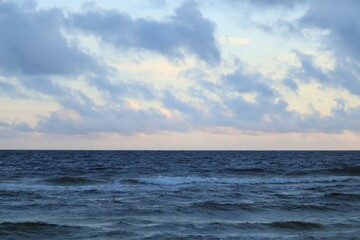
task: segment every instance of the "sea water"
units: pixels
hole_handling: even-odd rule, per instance
[[[0,239],[360,239],[360,151],[200,151],[0,151]]]

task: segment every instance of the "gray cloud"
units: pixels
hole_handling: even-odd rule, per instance
[[[6,128],[10,126],[11,125],[7,122],[0,120],[0,127],[6,127]]]
[[[66,95],[69,90],[64,87],[61,86],[45,76],[24,76],[20,78],[20,82],[23,84],[21,85],[25,87],[29,90],[35,91],[43,94],[55,97],[55,98],[61,96]]]
[[[328,30],[329,34],[322,39],[326,43],[329,50],[335,50],[337,55],[344,56],[350,56],[360,61],[360,49],[359,45],[360,37],[360,17],[359,13],[360,6],[360,2],[356,0],[345,0],[341,1],[331,0],[325,1],[315,0],[308,2],[311,4],[304,16],[299,21],[300,27],[315,27],[321,29]]]
[[[0,120],[0,137],[3,138],[8,138],[15,137],[24,133],[29,133],[34,131],[34,129],[30,127],[27,123],[23,122],[20,122],[10,123],[6,121]]]
[[[153,108],[147,109],[132,109],[125,106],[123,97],[118,102],[113,98],[106,103],[100,105],[96,103],[89,97],[80,91],[68,91],[66,95],[57,96],[56,100],[62,107],[61,109],[53,112],[47,116],[41,116],[34,130],[43,133],[74,134],[105,133],[111,132],[123,135],[131,135],[139,133],[152,133],[164,131],[187,131],[190,125],[182,120],[170,119],[165,116],[159,111]]]
[[[256,11],[260,9],[256,9],[259,8],[263,10],[274,8],[282,8],[286,10],[291,9],[295,7],[300,4],[304,4],[307,0],[299,2],[300,1],[294,0],[242,0],[222,0],[221,3],[225,3],[227,6],[232,8],[233,9],[243,8],[247,6],[250,6],[251,8],[255,8]],[[214,6],[219,6],[219,1],[215,0],[202,0],[197,2],[201,3],[205,2]]]
[[[232,72],[222,76],[220,88],[229,90],[223,91],[221,98],[226,110],[231,112],[230,117],[225,115],[225,119],[223,121],[226,125],[245,130],[258,131],[283,131],[284,128],[291,131],[294,129],[289,129],[290,125],[279,124],[279,120],[283,120],[291,122],[298,115],[294,112],[291,112],[287,110],[288,105],[282,98],[269,84],[271,80],[257,73],[246,73],[240,65]],[[251,102],[240,95],[230,96],[232,91],[239,93],[254,93],[255,97]]]
[[[189,114],[190,115],[194,114],[197,110],[193,107],[191,103],[187,103],[183,101],[182,101],[173,95],[170,91],[166,90],[165,89],[163,100],[164,106],[170,109],[174,109],[179,111],[187,115]]]
[[[149,99],[155,99],[155,91],[152,85],[138,82],[134,80],[122,81],[118,79],[114,82],[110,80],[111,75],[96,75],[94,76],[90,76],[86,78],[90,86],[94,86],[95,87],[104,93],[104,97],[112,101],[118,101],[123,99],[124,97],[129,96],[138,98]]]
[[[299,19],[293,20],[279,18],[277,21],[273,22],[258,24],[262,29],[276,33],[285,33],[287,37],[295,36],[299,36],[303,30],[311,29],[322,30],[327,32],[321,39],[322,43],[320,48],[329,50],[335,53],[336,57],[342,58],[347,57],[351,57],[360,60],[360,49],[358,45],[360,38],[360,16],[358,13],[358,9],[360,9],[360,2],[356,0],[342,0],[344,1],[330,0],[326,1],[320,0],[291,1],[271,0],[251,0],[246,2],[250,4],[257,12],[265,7],[275,9],[279,7],[286,8],[293,8],[299,6],[304,10],[304,14]]]
[[[96,59],[82,51],[74,42],[69,42],[61,32],[66,30],[66,25],[64,24],[66,17],[62,10],[58,9],[41,10],[37,9],[35,2],[25,2],[22,4],[9,1],[0,1],[0,75],[14,77],[0,82],[0,88],[1,94],[12,98],[23,97],[32,97],[20,94],[10,81],[14,78],[25,89],[37,92],[46,95],[51,96],[62,106],[66,101],[64,96],[71,92],[71,89],[60,85],[52,76],[60,76],[67,78],[69,82],[78,75],[82,75],[90,86],[97,88],[101,92],[106,93],[114,100],[120,100],[126,96],[153,98],[150,86],[134,82],[127,82],[118,80],[114,84],[110,79],[116,75],[116,71],[107,66],[102,66],[97,63]]]
[[[303,115],[297,112],[288,110],[288,106],[281,96],[269,87],[267,91],[271,91],[273,94],[262,94],[266,79],[258,77],[258,74],[242,73],[240,68],[233,71],[243,77],[238,80],[244,81],[244,75],[248,77],[245,81],[254,81],[254,87],[245,90],[257,93],[254,100],[249,101],[240,95],[232,93],[242,93],[246,91],[242,88],[238,91],[226,78],[234,73],[225,74],[218,82],[207,85],[202,83],[189,89],[189,93],[195,100],[183,100],[166,89],[161,99],[162,105],[172,112],[176,111],[181,114],[182,118],[168,118],[158,110],[152,108],[139,110],[109,105],[99,105],[83,93],[73,91],[57,99],[63,109],[52,113],[48,116],[42,116],[33,130],[24,126],[23,130],[19,124],[15,131],[27,131],[31,130],[44,133],[73,134],[105,133],[109,132],[124,135],[131,135],[139,133],[149,134],[167,131],[178,131],[182,132],[205,129],[215,129],[219,127],[229,127],[248,132],[314,132],[337,133],[347,131],[360,132],[360,125],[358,120],[360,116],[360,108],[349,108],[343,100],[338,100],[338,105],[333,109],[330,116],[323,116],[315,111]],[[15,126],[2,122],[0,124],[3,128],[15,130]],[[210,91],[218,98],[209,98],[206,91]],[[206,78],[201,80],[206,82]],[[205,86],[210,86],[208,90]]]
[[[298,59],[301,65],[300,70],[298,73],[303,81],[307,81],[308,82],[312,80],[316,80],[325,83],[329,83],[329,78],[328,80],[327,74],[325,74],[319,66],[316,66],[312,56],[304,54],[300,52],[295,52]]]
[[[52,113],[47,117],[43,116],[39,121],[35,131],[47,133],[52,133],[67,134],[71,135],[76,134],[103,133],[115,133],[123,135],[133,135],[139,133],[145,133],[149,134],[158,132],[171,131],[186,131],[189,127],[186,122],[175,120],[170,120],[158,111],[154,109],[141,110],[125,109],[116,109],[111,107],[95,105],[79,104],[76,109],[80,114],[78,119],[72,119],[66,116],[65,117],[61,111],[56,111]]]
[[[293,67],[295,68],[290,69],[289,74],[292,78],[297,79],[301,82],[317,82],[321,83],[324,87],[340,87],[347,90],[351,93],[355,95],[360,95],[360,74],[359,63],[352,59],[342,59],[342,61],[338,61],[334,69],[328,70],[325,71],[315,64],[313,56],[307,55],[300,52],[295,52],[300,63],[301,64],[299,68]]]
[[[322,73],[321,70],[316,70],[311,63],[307,65],[302,62],[303,68],[311,74],[317,74],[317,80],[324,83],[329,83],[335,86],[340,86],[346,89],[351,93],[356,95],[360,95],[360,47],[358,43],[360,42],[360,16],[358,13],[358,9],[360,9],[360,1],[349,0],[339,1],[332,0],[328,1],[312,1],[309,9],[299,21],[299,26],[303,28],[316,28],[329,31],[322,40],[326,49],[334,53],[337,63],[334,69],[326,73]]]
[[[194,82],[198,77],[200,87],[196,91],[196,96],[203,101],[203,105],[209,107],[206,109],[196,109],[198,116],[207,116],[204,118],[198,117],[188,118],[192,121],[191,125],[198,123],[203,126],[211,127],[229,127],[251,132],[312,132],[337,133],[348,131],[360,132],[360,108],[349,108],[344,101],[338,101],[338,105],[333,108],[329,116],[322,116],[319,112],[315,111],[307,114],[302,114],[288,109],[288,104],[279,93],[272,88],[269,84],[271,80],[257,73],[253,73],[245,72],[240,65],[234,71],[222,76],[216,83],[205,80],[207,76],[198,69],[193,69],[183,74],[190,77]],[[295,70],[297,76],[308,77],[310,79],[302,79],[302,81],[313,81],[320,76],[327,75],[327,73],[314,66],[312,59],[304,59],[310,56],[303,55],[302,63],[305,67]],[[298,84],[292,79],[288,78],[283,80],[284,84],[296,92],[298,89]],[[326,77],[328,86],[340,82],[332,77],[339,73],[330,73],[330,77]],[[250,101],[242,96],[243,93],[255,93],[255,98]],[[215,99],[209,99],[208,93],[214,94],[219,98]],[[187,103],[186,109],[192,103]],[[303,70],[306,69],[308,73]]]
[[[13,85],[3,81],[0,81],[0,95],[5,96],[12,98],[23,98],[24,96],[23,94],[18,91],[16,87],[13,86]]]
[[[316,0],[302,2],[296,1],[298,5],[303,5],[305,10],[303,16],[296,20],[280,20],[274,23],[264,24],[260,26],[267,31],[271,31],[272,34],[279,33],[286,34],[286,37],[297,36],[306,30],[315,30],[322,31],[322,35],[319,36],[321,43],[319,47],[320,50],[326,50],[331,52],[336,60],[336,64],[335,68],[329,71],[325,71],[315,64],[312,57],[298,51],[295,51],[301,64],[301,69],[291,69],[290,76],[295,79],[296,78],[303,82],[316,81],[322,84],[326,87],[341,87],[356,95],[360,95],[360,48],[358,43],[360,42],[360,15],[357,13],[360,8],[360,2],[355,0],[346,0],[342,1],[330,0],[328,1]],[[280,5],[283,7],[293,7],[293,1],[250,1],[251,5],[258,10],[265,5],[268,7],[276,7]],[[283,83],[290,87],[289,81]],[[307,36],[302,36],[305,40]]]
[[[295,92],[298,92],[299,88],[298,84],[297,83],[297,82],[292,79],[288,78],[284,78],[286,79],[283,79],[283,84],[290,89]]]
[[[359,123],[360,115],[360,107],[348,109],[347,108],[345,101],[341,99],[337,99],[338,104],[332,110],[330,115],[326,116],[322,116],[318,113],[314,113],[310,115],[305,116],[302,121],[298,121],[299,128],[305,130],[314,132],[337,133],[347,131],[360,132],[360,121]]]
[[[187,113],[192,113],[190,118],[192,126],[213,127],[230,127],[239,129],[245,131],[294,131],[293,124],[287,124],[279,121],[285,118],[287,122],[295,121],[298,116],[295,112],[291,112],[287,110],[287,104],[281,97],[269,84],[271,80],[255,72],[246,72],[240,64],[231,72],[223,75],[215,82],[207,81],[206,74],[202,73],[200,69],[192,69],[181,74],[189,77],[194,81],[198,81],[198,89],[191,88],[192,97],[197,97],[199,102],[201,102],[204,109],[194,108],[188,101],[185,106],[183,102],[175,101],[171,98],[166,100],[176,106],[178,110]],[[254,100],[249,100],[245,99],[242,94],[254,94]],[[218,97],[216,98],[209,98],[209,93]]]
[[[57,101],[64,109],[71,110],[80,115],[87,118],[96,117],[97,115],[96,105],[94,101],[90,98],[81,92],[79,91],[72,91],[65,96],[57,98]]]
[[[0,73],[12,75],[16,74],[35,75],[65,75],[78,74],[91,69],[95,69],[97,65],[94,60],[79,50],[75,44],[69,43],[61,33],[62,22],[64,17],[61,11],[56,9],[48,10],[37,10],[32,4],[25,4],[21,5],[9,1],[0,1]]]
[[[236,70],[229,74],[222,76],[222,79],[223,83],[227,85],[230,89],[230,90],[234,90],[243,93],[249,93],[253,92],[261,94],[262,96],[266,96],[271,97],[275,95],[275,93],[273,89],[265,82],[266,78],[262,77],[259,73],[248,74],[240,67],[242,66],[238,66]]]
[[[183,58],[182,48],[193,54],[200,59],[211,64],[216,64],[220,62],[220,53],[214,35],[215,25],[209,20],[204,18],[198,7],[194,2],[190,1],[185,3],[176,10],[174,15],[161,22],[143,18],[133,19],[127,15],[113,10],[105,11],[100,11],[90,10],[80,14],[75,14],[71,15],[72,25],[76,28],[82,29],[85,32],[96,36],[103,40],[123,49],[128,48],[145,49],[159,53],[171,58]]]
[[[28,90],[51,96],[63,108],[40,118],[36,127],[32,128],[26,123],[11,123],[0,120],[0,136],[12,132],[29,132],[33,131],[45,133],[80,134],[111,132],[125,135],[171,131],[183,131],[200,130],[204,128],[229,127],[251,132],[342,132],[347,130],[359,132],[360,108],[349,108],[341,99],[329,116],[322,116],[316,111],[306,115],[290,110],[283,96],[271,87],[272,80],[258,73],[247,73],[240,64],[231,72],[220,76],[216,81],[209,81],[207,75],[198,68],[183,72],[181,76],[194,80],[192,86],[185,95],[191,97],[183,100],[179,94],[171,89],[159,90],[131,79],[117,79],[117,73],[113,74],[108,66],[99,66],[94,59],[65,38],[60,31],[70,27],[95,36],[121,49],[144,49],[164,55],[170,58],[183,58],[184,50],[188,51],[209,64],[217,64],[221,61],[220,52],[214,37],[215,25],[203,16],[194,2],[190,1],[177,8],[173,15],[162,21],[140,18],[135,19],[125,14],[115,11],[99,11],[91,10],[81,13],[70,13],[67,18],[61,10],[38,10],[34,6],[17,4],[0,0],[0,74],[16,76],[19,84]],[[355,44],[359,37],[357,16],[354,11],[350,11],[352,17],[346,18],[346,12],[349,7],[330,1],[337,8],[332,10],[319,1],[312,1],[315,7],[309,10],[299,22],[299,27],[315,27],[329,30],[327,47],[334,45],[335,57],[339,60],[335,69],[326,71],[317,66],[311,56],[295,51],[301,66],[293,69],[287,78],[282,81],[284,85],[296,92],[299,88],[298,83],[316,81],[330,87],[341,87],[356,95],[360,95],[359,70],[359,49]],[[70,82],[73,75],[82,75],[88,85],[99,90],[105,103],[100,105],[82,91],[62,86],[55,79],[53,75],[67,76]],[[153,99],[181,118],[169,118],[155,108],[135,110],[123,106],[127,98]],[[256,7],[281,7],[290,8],[294,6],[294,1],[250,1]],[[11,83],[0,81],[0,93],[9,97],[19,97],[18,89]],[[332,21],[330,11],[341,11],[340,17]],[[243,95],[254,94],[254,99],[250,100]],[[315,16],[316,10],[321,12]]]
[[[285,8],[292,8],[299,4],[299,1],[295,0],[285,0],[287,1],[281,0],[248,0],[244,2],[246,2],[249,4],[257,6],[257,7],[266,8],[280,7]],[[233,3],[236,1],[232,0],[228,0],[229,3]],[[240,2],[242,1],[237,1]]]

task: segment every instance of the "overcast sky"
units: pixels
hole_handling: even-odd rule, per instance
[[[145,0],[123,1],[108,0],[88,1],[58,0],[16,1],[0,0],[0,149],[259,149],[360,149],[360,0],[328,0],[288,1],[272,0],[202,0],[195,1]]]

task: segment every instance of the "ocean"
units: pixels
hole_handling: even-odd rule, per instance
[[[13,151],[1,150],[0,158],[0,239],[360,239],[360,151],[354,151]]]

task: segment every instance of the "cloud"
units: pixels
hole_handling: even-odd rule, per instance
[[[124,135],[133,135],[141,133],[150,134],[167,131],[186,131],[188,128],[187,124],[181,120],[175,119],[170,116],[168,111],[164,115],[164,109],[157,109],[153,108],[147,109],[136,109],[129,107],[115,107],[103,105],[99,105],[88,103],[71,103],[77,106],[69,106],[67,108],[53,112],[48,116],[42,116],[39,121],[36,127],[36,131],[44,133],[54,133],[70,135],[86,135],[92,133],[114,133]]]
[[[13,86],[13,85],[3,81],[0,81],[0,95],[5,96],[12,98],[22,98],[25,96],[19,92],[16,87]]]
[[[118,101],[130,96],[133,97],[147,99],[147,100],[155,98],[155,91],[153,86],[133,80],[134,81],[128,80],[130,81],[123,81],[115,76],[107,75],[99,75],[87,76],[87,80],[89,85],[95,87],[102,92],[104,97],[111,101]]]
[[[252,92],[260,94],[265,97],[266,96],[270,97],[274,96],[275,92],[271,88],[266,82],[266,79],[258,73],[253,73],[249,74],[244,71],[241,66],[238,66],[234,71],[228,74],[222,76],[222,82],[226,84],[229,88],[231,90],[235,90],[242,93],[250,93]]]
[[[134,97],[142,97],[151,98],[152,94],[150,86],[134,82],[127,82],[116,79],[113,84],[112,80],[117,77],[117,72],[108,66],[99,64],[95,58],[81,50],[77,42],[68,40],[64,34],[68,30],[65,23],[67,18],[62,9],[50,9],[42,10],[37,8],[35,2],[25,2],[22,4],[9,1],[0,1],[0,76],[4,75],[4,81],[0,81],[0,86],[1,94],[12,98],[25,97],[30,98],[34,96],[21,94],[11,81],[16,81],[22,89],[28,90],[50,96],[61,105],[65,102],[65,95],[72,92],[71,87],[62,86],[58,78],[54,78],[54,76],[59,76],[64,80],[68,82],[73,82],[77,81],[77,77],[81,76],[89,85],[104,93],[106,93],[114,99],[118,100],[130,95]]]
[[[322,1],[316,0],[318,1],[310,1],[310,6],[304,15],[299,21],[299,26],[302,28],[316,28],[328,31],[328,34],[324,36],[323,40],[329,50],[334,51],[340,56],[350,56],[360,61],[360,48],[358,43],[360,40],[360,17],[357,10],[360,9],[360,2],[355,0],[335,1],[337,0]]]
[[[279,124],[279,120],[286,119],[285,121],[291,122],[298,115],[294,112],[287,111],[288,104],[277,91],[276,91],[269,85],[272,80],[263,76],[259,73],[255,72],[246,72],[240,64],[234,69],[234,71],[222,76],[219,87],[223,90],[220,99],[221,99],[225,108],[229,113],[228,115],[224,114],[222,122],[226,123],[225,126],[234,127],[246,131],[283,131],[286,129],[289,131],[293,131],[291,124],[283,123]],[[247,100],[244,94],[248,94],[250,93],[254,94],[254,100]],[[233,92],[238,93],[232,95]]]
[[[20,81],[23,87],[27,88],[27,89],[47,95],[55,97],[55,98],[61,96],[66,95],[69,90],[64,87],[61,86],[45,76],[25,76],[20,78]]]
[[[198,87],[189,89],[186,100],[180,98],[170,89],[164,89],[160,97],[161,105],[157,108],[142,108],[141,106],[131,107],[124,105],[126,97],[116,105],[113,99],[105,105],[98,105],[92,99],[80,92],[73,92],[57,99],[63,109],[52,113],[48,116],[43,116],[38,123],[36,130],[42,132],[69,134],[83,134],[105,132],[113,132],[124,135],[131,135],[139,133],[145,133],[149,134],[157,132],[176,131],[186,132],[192,130],[226,127],[240,129],[244,131],[280,131],[295,130],[285,123],[279,123],[279,119],[285,118],[290,119],[295,118],[295,114],[288,111],[286,102],[278,99],[279,94],[267,84],[268,79],[257,73],[247,73],[241,66],[237,66],[232,72],[220,76],[216,83],[211,83],[206,80],[207,75],[196,69],[189,70],[184,76],[196,78],[201,77]],[[255,101],[248,101],[240,95],[250,93],[255,93]],[[214,99],[209,98],[206,91],[210,91],[218,97]],[[194,86],[198,85],[195,81]]]
[[[29,126],[26,122],[13,122],[11,123],[6,121],[0,120],[0,138],[8,138],[15,137],[22,134],[26,133],[30,133],[34,131],[34,129]]]
[[[85,135],[96,133],[114,133],[123,135],[148,134],[167,132],[210,131],[214,129],[234,129],[249,133],[270,132],[339,132],[348,131],[359,132],[360,107],[349,108],[343,100],[339,100],[329,115],[324,116],[315,110],[307,114],[303,114],[290,110],[285,96],[276,88],[274,80],[256,71],[248,71],[245,64],[237,64],[229,70],[229,59],[222,63],[221,54],[215,38],[216,25],[204,17],[196,3],[187,1],[175,10],[173,14],[162,20],[155,20],[148,18],[135,18],[115,10],[97,10],[90,6],[86,11],[65,13],[60,9],[40,10],[34,5],[18,4],[8,1],[0,1],[0,74],[4,76],[0,82],[0,93],[4,96],[12,98],[22,97],[18,90],[23,89],[31,95],[35,92],[49,96],[57,103],[59,108],[48,114],[42,114],[33,128],[24,122],[15,122],[0,121],[0,134],[37,132],[46,134]],[[295,50],[299,66],[291,68],[281,83],[296,93],[302,84],[315,81],[332,88],[343,88],[356,95],[360,95],[359,68],[359,48],[355,43],[358,38],[358,18],[352,10],[348,20],[345,13],[350,6],[341,7],[338,3],[331,1],[338,9],[331,9],[319,1],[312,1],[310,9],[291,26],[295,28],[316,28],[328,30],[326,45],[327,49],[333,49],[336,64],[333,69],[324,69],[317,65],[314,56]],[[184,82],[170,83],[166,86],[146,84],[135,77],[130,78],[109,66],[99,64],[97,58],[83,51],[78,45],[82,34],[88,34],[116,47],[120,51],[145,50],[152,54],[160,54],[172,59],[184,59],[189,53],[209,64],[182,71],[179,75]],[[259,1],[246,2],[260,8],[294,8],[295,1]],[[227,37],[222,40],[232,44],[246,44],[247,39],[239,39]],[[340,11],[339,19],[331,19],[332,11]],[[99,51],[99,58],[106,57],[106,53]],[[71,41],[65,37],[66,33],[74,37]],[[214,64],[221,66],[213,71]]]
[[[341,133],[347,131],[359,132],[360,126],[358,119],[360,119],[360,107],[355,107],[351,108],[347,106],[345,101],[338,101],[338,105],[332,108],[330,115],[324,116],[315,110],[307,114],[302,114],[296,111],[289,110],[288,104],[283,96],[270,85],[272,80],[256,72],[251,72],[245,71],[242,65],[237,65],[232,72],[220,76],[216,83],[206,79],[206,74],[202,73],[199,69],[192,69],[187,71],[185,75],[191,77],[194,82],[198,77],[200,88],[196,96],[203,100],[203,106],[209,107],[204,109],[196,108],[197,116],[206,116],[206,118],[197,117],[189,118],[192,122],[189,124],[193,126],[197,124],[207,129],[226,128],[237,129],[246,132],[276,132],[284,133],[295,132],[306,133],[310,132],[335,133]],[[312,78],[326,74],[314,67],[309,59],[303,61],[310,65],[306,67],[312,74]],[[283,80],[284,84],[296,92],[299,87],[295,80],[288,78]],[[188,102],[186,106],[179,108],[191,112],[187,108],[192,104]],[[254,94],[254,98],[250,100],[245,97],[250,93]],[[337,84],[336,80],[330,80],[328,84]],[[209,98],[208,92],[217,97],[215,98]],[[333,72],[329,75],[336,75]]]
[[[281,0],[240,0],[242,1],[236,0],[223,0],[222,3],[225,3],[232,8],[237,10],[239,6],[240,7],[249,6],[256,9],[257,11],[259,7],[261,10],[265,10],[269,8],[282,8],[287,10],[293,8],[299,4],[299,1],[295,0],[285,0],[287,1]],[[219,6],[219,1],[215,0],[208,0],[206,1],[214,6]],[[301,4],[302,4],[307,1],[302,1]],[[198,2],[202,2],[204,1],[200,1]]]
[[[277,7],[288,8],[292,8],[298,4],[298,1],[294,0],[285,0],[287,1],[279,0],[247,0],[246,2],[249,4],[251,4],[261,8],[272,8]],[[230,3],[235,1],[229,0],[227,1]]]
[[[236,129],[248,133],[271,132],[283,133],[296,132],[310,132],[337,133],[347,131],[360,132],[360,125],[358,120],[360,116],[360,108],[349,108],[343,100],[338,100],[338,105],[333,108],[330,115],[324,116],[315,110],[307,114],[302,114],[288,109],[288,104],[280,94],[266,83],[270,80],[257,73],[245,72],[243,68],[238,66],[232,72],[220,76],[217,81],[207,85],[206,74],[202,74],[199,70],[192,70],[194,78],[201,76],[201,82],[189,89],[188,96],[184,101],[169,90],[163,90],[160,107],[144,107],[134,101],[126,103],[126,99],[118,103],[111,101],[101,104],[95,103],[91,98],[79,91],[71,91],[62,96],[58,96],[57,101],[62,107],[48,115],[41,116],[35,128],[23,128],[19,125],[14,126],[2,121],[2,128],[26,132],[32,131],[47,134],[78,135],[86,135],[96,133],[114,133],[122,135],[135,135],[141,133],[150,134],[166,132],[185,132],[197,130],[222,129]],[[249,100],[242,94],[255,93],[254,100]],[[217,97],[214,98],[209,97],[208,90]],[[241,85],[247,83],[246,87]]]
[[[301,121],[299,121],[298,126],[305,131],[311,132],[334,133],[341,133],[346,131],[350,131],[360,133],[360,126],[359,122],[360,116],[360,107],[357,107],[348,109],[344,100],[340,99],[337,99],[337,105],[331,110],[331,114],[327,116],[321,116],[315,112],[314,114],[308,115]]]
[[[164,55],[170,58],[184,58],[183,50],[193,54],[202,60],[210,64],[218,64],[220,61],[220,53],[214,36],[215,24],[203,16],[195,2],[190,1],[185,3],[175,10],[174,15],[169,17],[163,21],[159,21],[143,18],[134,19],[127,15],[114,10],[103,11],[95,10],[90,10],[86,11],[81,14],[72,14],[71,17],[72,26],[81,30],[85,33],[91,34],[123,50],[130,48],[137,49],[144,49]]]
[[[311,64],[311,58],[298,55],[300,59],[305,59],[302,63],[303,68],[310,74],[316,74],[316,78],[321,82],[343,87],[353,94],[360,95],[360,71],[359,67],[360,61],[360,48],[358,43],[360,42],[360,17],[358,13],[360,6],[360,2],[351,0],[339,1],[331,0],[326,2],[322,1],[312,1],[309,9],[299,21],[298,24],[300,28],[316,28],[327,32],[321,39],[323,43],[322,47],[333,53],[336,60],[336,67],[327,73],[323,73]],[[305,61],[310,62],[307,65]]]
[[[283,80],[283,84],[290,89],[295,92],[298,92],[299,88],[298,84],[297,83],[297,82],[292,79],[288,78],[286,78]]]
[[[360,59],[360,48],[357,46],[360,38],[360,17],[358,13],[360,6],[360,2],[356,0],[344,0],[342,1],[332,0],[325,1],[317,0],[295,1],[267,0],[246,1],[255,12],[261,11],[265,8],[276,9],[280,7],[286,9],[281,9],[282,12],[289,11],[287,8],[293,9],[298,8],[302,10],[295,14],[291,18],[281,17],[274,20],[266,18],[262,19],[262,24],[258,23],[257,27],[276,33],[285,33],[287,37],[292,36],[296,37],[302,34],[305,39],[309,30],[315,32],[321,37],[321,44],[320,48],[329,50],[336,53],[337,57],[342,57],[349,56],[358,60]],[[234,4],[234,1],[227,2]]]
[[[342,1],[330,0],[328,1],[315,0],[306,2],[292,1],[249,1],[250,5],[258,11],[264,6],[274,8],[280,6],[293,8],[291,7],[302,6],[302,15],[291,18],[277,19],[275,22],[265,23],[259,26],[264,30],[269,31],[273,35],[277,33],[288,38],[296,38],[300,37],[304,41],[308,41],[317,42],[317,50],[330,52],[335,61],[334,68],[326,71],[316,64],[314,56],[304,53],[304,50],[294,50],[301,65],[300,69],[293,68],[289,72],[288,78],[296,79],[300,82],[304,82],[317,81],[325,87],[339,88],[340,87],[346,89],[352,94],[359,96],[360,92],[360,48],[358,42],[360,42],[360,16],[357,11],[360,7],[360,2],[355,0],[346,0]],[[289,82],[283,82],[289,86]]]
[[[76,44],[68,42],[61,32],[62,22],[64,18],[63,13],[59,10],[54,9],[48,10],[38,10],[33,4],[18,4],[8,1],[0,1],[0,73],[11,75],[21,74],[26,75],[68,75],[79,74],[85,71],[95,69],[97,65],[94,60],[78,49]]]
[[[191,103],[187,103],[175,97],[170,91],[166,90],[165,89],[163,100],[164,106],[168,108],[177,110],[186,114],[192,115],[193,114],[197,111]]]
[[[81,135],[85,135],[95,133],[113,133],[123,135],[135,135],[141,133],[149,134],[167,131],[186,131],[189,127],[188,123],[182,119],[175,116],[169,111],[164,108],[153,108],[155,107],[145,108],[140,106],[135,102],[126,99],[127,91],[118,100],[114,97],[108,99],[102,104],[97,103],[91,98],[82,92],[70,88],[65,95],[59,95],[55,98],[57,102],[62,108],[54,111],[47,115],[39,115],[37,124],[33,131],[46,134]]]
[[[359,63],[358,63],[352,59],[342,59],[342,61],[338,60],[336,64],[333,68],[328,70],[324,70],[316,64],[315,58],[314,56],[295,51],[296,56],[299,61],[300,65],[299,67],[293,67],[289,70],[288,77],[290,77],[304,83],[312,82],[316,82],[321,83],[324,87],[341,88],[345,89],[351,93],[358,96],[360,95],[360,74]],[[285,85],[289,83],[284,81]]]
[[[177,108],[191,113],[194,112],[190,118],[192,126],[204,127],[209,129],[222,127],[238,129],[244,131],[293,131],[294,129],[290,122],[296,120],[297,114],[287,110],[288,106],[286,102],[282,100],[282,96],[270,86],[271,79],[267,78],[259,73],[246,71],[243,65],[238,63],[233,70],[228,73],[220,75],[216,82],[206,79],[207,75],[198,69],[192,69],[186,72],[182,75],[190,77],[194,81],[198,80],[198,87],[196,90],[192,89],[192,96],[198,98],[197,101],[202,103],[200,108],[189,110],[189,101],[185,106],[181,105]],[[278,123],[281,118],[285,118],[289,123]],[[247,99],[248,94],[254,97],[252,99]]]

